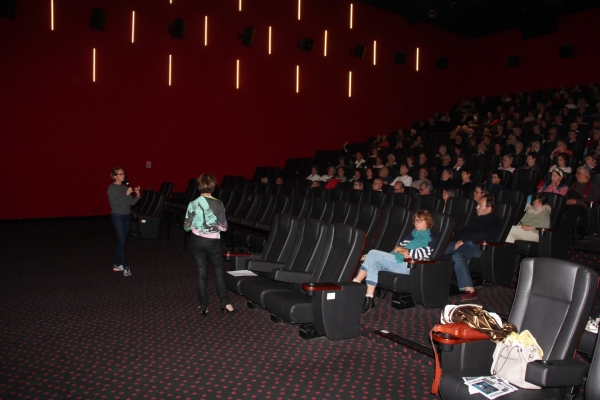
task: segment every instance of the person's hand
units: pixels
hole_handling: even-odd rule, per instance
[[[138,185],[134,190],[136,194],[138,197],[141,196],[140,192],[140,188]]]
[[[364,255],[362,255],[360,259],[361,262],[365,260],[367,256],[366,254]]]
[[[126,195],[130,195],[133,191],[134,189],[130,187],[129,187],[126,192]]]
[[[460,240],[456,242],[455,245],[455,250],[457,249],[465,243],[461,240]]]
[[[522,225],[521,228],[526,231],[529,231],[534,229],[534,227],[532,226],[526,225]]]
[[[576,205],[577,203],[576,199],[570,199],[566,201],[566,204],[569,205]]]

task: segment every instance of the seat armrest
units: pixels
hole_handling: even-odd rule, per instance
[[[477,243],[482,246],[482,250],[484,250],[488,247],[504,247],[505,245],[505,243],[496,242],[484,241],[478,241]]]
[[[277,262],[271,262],[251,259],[247,261],[246,265],[247,269],[256,272],[265,272],[270,273],[273,269],[277,268],[281,268],[285,266],[285,263]]]
[[[437,261],[433,260],[423,260],[407,258],[404,260],[407,264],[407,266],[409,269],[416,268],[417,265],[422,264],[437,264]]]
[[[568,359],[564,360],[552,360],[544,361],[542,360],[528,363],[525,378],[526,381],[541,387],[560,387],[581,386],[584,382],[590,366],[587,362],[574,359]]]
[[[277,281],[289,283],[302,284],[310,281],[312,277],[312,273],[299,272],[280,269],[276,269],[271,271],[271,278]]]
[[[536,228],[536,230],[538,230],[540,235],[542,235],[542,236],[548,233],[556,233],[560,231],[556,229],[544,228]]]
[[[329,282],[325,282],[319,283],[310,282],[308,283],[303,283],[301,287],[305,292],[306,290],[308,296],[314,296],[316,292],[323,291],[337,291],[342,290],[342,286],[334,283]]]

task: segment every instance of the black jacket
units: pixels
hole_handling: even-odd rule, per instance
[[[458,241],[458,240],[467,241],[498,241],[502,225],[502,224],[498,216],[493,212],[489,214],[477,217],[470,222],[457,232],[453,240]]]

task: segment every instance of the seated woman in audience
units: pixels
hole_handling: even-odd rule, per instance
[[[380,169],[384,167],[384,164],[382,162],[381,156],[377,156],[375,160],[376,160],[373,166],[373,168]]]
[[[512,227],[505,242],[512,243],[516,240],[522,240],[535,242],[539,242],[539,232],[535,228],[550,228],[550,222],[551,208],[547,203],[547,196],[543,193],[539,193],[534,196],[532,204],[528,204],[526,207],[524,216],[518,224]]]
[[[568,155],[564,153],[562,153],[557,156],[556,161],[557,159],[557,164],[550,167],[549,172],[555,171],[556,170],[560,170],[564,173],[569,173],[573,172],[571,167],[567,165],[568,159]]]
[[[518,169],[530,170],[528,169],[532,170],[537,171],[541,173],[541,168],[536,164],[537,158],[537,154],[532,152],[528,154],[526,160],[525,164],[521,167]]]
[[[452,168],[444,168],[441,174],[441,178],[437,181],[436,182],[434,186],[437,188],[444,189],[454,186],[453,176],[453,172]]]
[[[503,156],[502,161],[502,166],[497,169],[501,170],[505,170],[508,171],[512,173],[516,170],[513,166],[512,168],[513,157],[511,154],[507,154]]]
[[[359,181],[354,181],[352,189],[354,190],[358,190],[362,191],[364,187],[363,182]]]
[[[379,142],[378,147],[389,147],[389,142],[386,135],[382,135],[381,141]]]
[[[589,167],[590,168],[592,172],[600,172],[600,166],[597,165],[597,153],[594,151],[592,151],[587,153],[584,159],[585,163],[585,165]]]
[[[321,187],[321,181],[313,181],[310,186],[311,190],[313,188],[317,188]]]
[[[329,166],[327,175],[322,176],[320,180],[326,182],[335,177],[336,171],[335,167],[333,166]]]
[[[393,168],[396,167],[396,159],[394,154],[388,154],[387,157],[387,161],[385,165],[385,166],[389,168]]]
[[[409,171],[413,171],[415,167],[415,157],[412,155],[410,155],[406,157],[406,163],[409,169]]]
[[[367,167],[365,170],[365,178],[364,176],[361,180],[364,182],[370,182],[372,183],[374,179],[373,170],[373,168],[371,167]]]
[[[311,173],[306,179],[313,181],[316,181],[321,180],[321,176],[318,173],[318,167],[317,165],[313,165],[311,171]]]
[[[421,183],[424,181],[428,180],[427,178],[428,172],[428,168],[426,167],[420,167],[419,169],[419,173],[418,180],[413,181],[412,185],[411,186],[417,189],[419,189]]]
[[[337,169],[337,174],[336,179],[337,179],[341,182],[346,182],[347,180],[347,178],[345,176],[345,169],[342,167],[341,167]]]
[[[444,206],[443,210],[445,210],[446,205],[449,198],[451,198],[455,197],[455,190],[452,188],[445,188],[444,190],[443,188],[442,198],[444,201]]]
[[[401,164],[400,167],[399,171],[400,175],[393,180],[391,184],[395,184],[396,182],[400,181],[404,184],[405,188],[407,186],[411,186],[413,182],[413,181],[412,177],[408,175],[409,171],[408,166],[405,164]]]
[[[494,155],[501,157],[502,157],[503,152],[503,148],[501,144],[499,143],[495,143],[494,146]]]
[[[427,157],[425,153],[420,153],[419,156],[419,164],[418,166],[419,168],[424,167],[429,168],[429,165]]]
[[[565,197],[568,191],[568,185],[564,181],[564,175],[561,169],[555,169],[551,174],[551,178],[550,182],[545,182],[539,192],[554,193],[559,194]]]
[[[497,171],[494,171],[491,175],[491,181],[488,185],[487,189],[490,193],[490,194],[494,195],[503,190],[504,190],[505,186],[502,182],[502,178],[501,174]]]
[[[471,176],[472,172],[470,169],[462,169],[461,173],[462,183],[460,187],[467,193],[475,188],[476,183],[471,180]]]
[[[439,153],[435,156],[441,159],[445,154],[448,154],[447,149],[448,148],[444,145],[440,145],[439,148]]]
[[[476,185],[475,183],[475,188],[473,194],[473,200],[477,202],[479,202],[480,201],[482,197],[486,197],[490,194],[488,190],[486,189],[485,184],[481,183],[477,183]]]
[[[363,304],[362,313],[366,314],[374,309],[373,295],[378,282],[378,273],[381,271],[388,271],[408,275],[410,274],[410,270],[404,260],[407,258],[425,260],[430,256],[435,244],[435,239],[431,235],[431,230],[433,227],[433,220],[430,214],[427,210],[419,210],[413,217],[413,225],[415,229],[389,253],[376,250],[372,250],[365,256],[361,259],[362,263],[360,270],[356,277],[353,281],[359,283],[366,279],[367,291]]]

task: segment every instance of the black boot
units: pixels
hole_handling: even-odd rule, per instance
[[[375,306],[375,303],[373,297],[367,297],[365,296],[362,307],[362,314],[364,315],[368,313],[373,310],[374,310]]]

